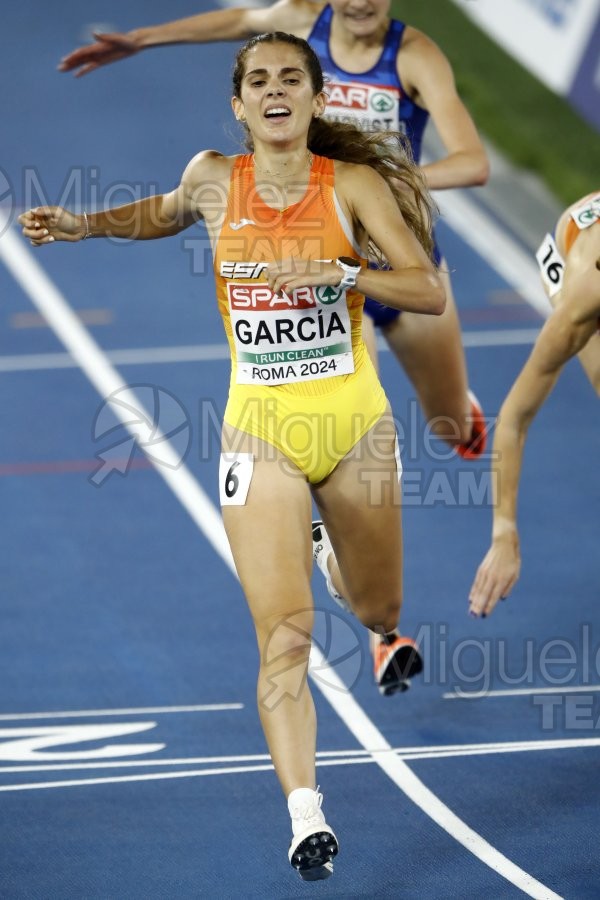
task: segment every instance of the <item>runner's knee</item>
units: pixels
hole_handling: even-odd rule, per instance
[[[302,610],[283,617],[281,616],[259,623],[255,623],[261,663],[261,667],[274,665],[285,668],[285,661],[295,665],[305,659],[307,662],[310,653],[313,618],[312,610]]]
[[[375,632],[390,633],[398,626],[402,600],[399,592],[378,600],[367,594],[362,598],[353,599],[353,611],[364,626]]]

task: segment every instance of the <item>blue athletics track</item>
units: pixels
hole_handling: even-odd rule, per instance
[[[218,422],[224,408],[229,368],[203,231],[198,226],[173,239],[134,245],[101,241],[34,249],[19,236],[14,212],[46,201],[77,208],[123,203],[152,191],[171,190],[194,152],[210,146],[233,153],[239,146],[228,107],[232,46],[163,48],[78,80],[54,71],[59,57],[87,38],[91,25],[122,30],[195,12],[199,3],[109,2],[42,4],[25,0],[3,8],[0,277],[1,554],[0,703],[0,896],[9,900],[245,898],[597,898],[599,881],[600,728],[597,402],[576,361],[569,365],[532,428],[526,451],[520,505],[524,573],[511,598],[486,621],[469,619],[466,598],[477,565],[487,548],[491,521],[489,458],[466,464],[428,440],[409,385],[388,352],[382,353],[382,378],[398,419],[405,465],[405,633],[419,637],[426,657],[426,671],[405,694],[382,698],[373,683],[366,633],[332,606],[319,576],[314,585],[318,614],[311,674],[319,722],[318,779],[342,847],[332,880],[303,884],[287,864],[290,820],[268,758],[255,707],[257,654],[251,621],[231,563],[217,508]],[[529,253],[488,217],[474,195],[456,193],[443,199],[440,238],[452,267],[471,380],[491,420],[530,349],[546,310]]]

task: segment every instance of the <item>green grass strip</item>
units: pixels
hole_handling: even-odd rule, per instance
[[[469,109],[481,133],[516,166],[536,173],[556,196],[566,204],[599,188],[600,136],[566,101],[553,93],[479,29],[449,0],[397,0],[391,5],[393,15],[422,30],[437,42],[452,64],[460,95]]]

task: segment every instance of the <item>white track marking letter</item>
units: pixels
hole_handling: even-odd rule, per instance
[[[72,761],[110,759],[158,752],[166,747],[164,743],[149,743],[127,744],[110,743],[91,749],[80,749],[77,745],[87,742],[96,742],[143,732],[157,727],[155,722],[140,722],[136,723],[62,725],[0,729],[0,760],[27,763],[46,761]],[[76,748],[65,751],[53,749],[62,746]]]

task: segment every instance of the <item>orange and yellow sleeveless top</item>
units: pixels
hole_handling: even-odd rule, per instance
[[[309,260],[332,260],[344,255],[359,258],[366,265],[335,195],[333,160],[314,156],[305,197],[287,208],[277,207],[277,196],[267,204],[257,192],[252,155],[237,157],[232,170],[226,217],[214,251],[214,269],[218,302],[230,348],[232,363],[230,389],[223,421],[274,446],[300,469],[312,484],[324,480],[385,412],[388,402],[362,340],[362,311],[365,297],[356,290],[329,286],[301,287],[275,294],[269,287],[264,273],[269,263],[294,257]]]
[[[566,211],[568,218],[562,236],[563,249],[563,254],[566,258],[581,230],[591,226],[600,220],[600,192],[596,192],[588,195],[575,203]],[[561,222],[557,227],[557,243],[560,243],[559,227]]]
[[[565,264],[568,255],[582,230],[586,229],[600,222],[600,192],[595,192],[580,199],[565,210],[558,220],[554,233],[546,235],[536,254],[536,258],[539,264],[541,276],[549,297],[552,297],[561,290]]]
[[[281,385],[302,396],[316,396],[336,388],[340,378],[351,375],[361,363],[364,351],[361,335],[361,319],[364,296],[357,291],[328,286],[304,287],[275,295],[266,284],[265,271],[268,263],[293,257],[314,260],[332,260],[342,255],[360,257],[349,226],[339,208],[334,189],[334,163],[329,158],[314,156],[307,191],[302,200],[284,209],[271,207],[261,197],[256,188],[253,155],[237,157],[232,171],[226,218],[215,248],[214,267],[218,304],[230,348],[232,361],[232,384]],[[277,202],[274,187],[273,202]]]

